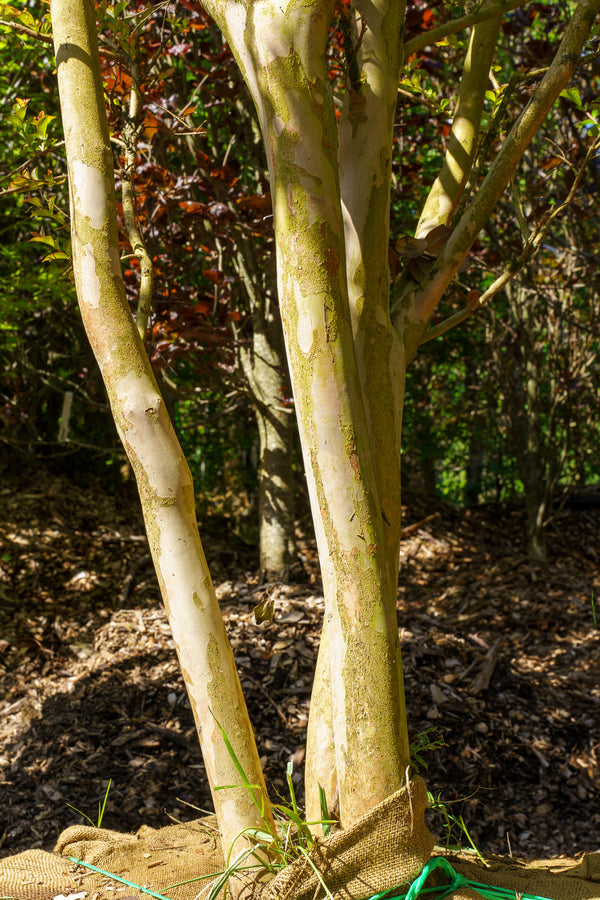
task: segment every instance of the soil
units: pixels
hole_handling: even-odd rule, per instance
[[[434,806],[430,825],[442,843],[469,845],[460,817],[480,852],[546,857],[600,850],[600,635],[593,598],[600,596],[599,549],[600,509],[558,510],[549,529],[550,559],[547,569],[531,568],[525,553],[525,514],[519,509],[458,510],[443,503],[419,500],[404,509],[405,535],[398,605],[410,726],[416,740],[446,745],[420,754]],[[29,482],[0,491],[0,857],[31,847],[52,848],[61,829],[89,818],[95,823],[111,780],[102,825],[124,831],[191,819],[212,807],[202,761],[167,621],[150,564],[137,499],[130,489],[107,495],[99,485],[80,487],[45,472]],[[261,585],[255,570],[256,552],[233,537],[223,519],[201,522],[201,533],[234,650],[270,789],[286,796],[285,769],[292,759],[297,795],[301,800],[305,732],[323,605],[314,541],[299,528],[303,578],[292,584]],[[275,621],[256,625],[252,609],[268,596],[274,601]]]

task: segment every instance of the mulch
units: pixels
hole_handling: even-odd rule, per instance
[[[465,829],[482,852],[545,858],[600,849],[600,636],[593,599],[600,597],[599,547],[600,509],[558,510],[549,528],[550,562],[546,570],[531,568],[526,557],[524,512],[517,508],[461,511],[443,503],[414,500],[404,510],[404,525],[412,526],[402,544],[402,571],[398,606],[411,734],[446,745],[422,754],[424,776],[438,809],[427,814],[441,843],[470,845]],[[25,486],[7,485],[0,496],[0,857],[31,847],[52,848],[61,829],[89,818],[95,823],[110,781],[103,826],[126,831],[193,819],[212,806],[190,711],[148,554],[136,495],[127,489],[108,495],[99,484],[82,487],[45,471]],[[304,575],[296,584],[261,585],[255,570],[255,551],[233,538],[224,520],[201,523],[205,548],[234,649],[269,788],[286,796],[285,769],[292,759],[297,797],[301,802],[305,734],[323,604],[314,543],[307,529],[298,533]],[[255,624],[253,608],[268,596],[274,603],[275,621]]]

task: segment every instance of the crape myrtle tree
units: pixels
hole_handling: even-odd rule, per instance
[[[381,1],[349,7],[345,43],[348,76],[342,98],[333,97],[327,66],[327,46],[334,9],[332,1],[206,0],[205,5],[232,49],[257,109],[267,155],[276,235],[278,294],[323,577],[326,617],[311,705],[306,768],[307,818],[316,818],[319,783],[345,828],[405,784],[411,773],[396,612],[400,524],[400,440],[405,371],[427,333],[432,315],[506,187],[528,145],[576,68],[600,5],[600,0],[579,0],[561,26],[562,39],[549,66],[532,79],[530,96],[456,215],[476,155],[487,79],[503,13],[518,3],[486,2],[466,16],[403,43],[404,4]],[[102,93],[93,4],[88,0],[51,0],[51,10],[71,194],[74,273],[83,319],[105,380],[116,424],[137,477],[152,553],[196,721],[224,844],[229,847],[243,828],[266,827],[247,787],[216,788],[241,782],[228,742],[256,793],[266,794],[254,738],[196,525],[192,481],[125,298],[119,262],[112,159]],[[472,25],[443,167],[426,200],[413,239],[400,245],[405,260],[437,253],[431,264],[407,267],[390,292],[388,250],[394,116],[399,83],[414,51]]]

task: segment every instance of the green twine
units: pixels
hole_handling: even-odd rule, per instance
[[[160,900],[169,900],[169,899],[158,893],[127,880],[119,876],[97,867],[89,863],[79,860],[71,856],[68,858],[79,865],[96,872],[109,877],[114,880],[118,881]]]
[[[470,888],[475,890],[487,900],[514,900],[516,895],[522,900],[549,900],[537,895],[522,893],[509,889],[487,885],[475,882],[456,872],[449,862],[444,857],[436,857],[429,860],[423,868],[420,874],[413,882],[406,893],[396,893],[400,888],[392,888],[373,896],[368,900],[416,900],[426,894],[438,894],[436,900],[441,900],[459,888]],[[104,875],[143,892],[159,900],[170,900],[162,895],[95,866],[72,857],[68,858],[74,862],[86,868]],[[442,870],[450,880],[449,884],[439,887],[423,887],[431,872],[438,868]]]
[[[436,894],[436,900],[442,900],[454,891],[460,888],[469,888],[475,890],[487,900],[514,900],[516,895],[522,900],[549,900],[537,895],[522,893],[509,889],[487,885],[475,882],[456,872],[449,862],[441,856],[429,860],[423,868],[420,874],[413,882],[407,892],[398,894],[399,888],[393,888],[373,896],[368,900],[416,900],[426,894]],[[438,868],[443,870],[450,880],[449,885],[425,888],[424,884],[431,872]]]

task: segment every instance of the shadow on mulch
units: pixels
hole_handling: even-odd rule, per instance
[[[597,510],[558,513],[550,533],[551,564],[546,572],[530,569],[524,554],[524,516],[520,510],[454,511],[446,505],[418,501],[404,510],[406,526],[439,514],[412,532],[402,544],[402,572],[398,603],[410,728],[415,735],[434,727],[447,746],[425,755],[426,779],[433,796],[441,795],[452,818],[462,815],[482,852],[547,857],[600,848],[600,633],[594,626],[590,598],[600,596],[597,549],[600,515]],[[211,805],[192,719],[153,573],[142,561],[146,551],[139,514],[114,498],[48,478],[35,492],[4,491],[2,500],[0,594],[0,857],[34,846],[51,849],[60,830],[83,820],[67,803],[94,819],[112,778],[104,825],[125,831],[192,819]],[[230,539],[213,527],[206,544],[269,784],[284,794],[285,765],[293,759],[298,796],[302,796],[302,762],[310,690],[323,609],[314,544],[304,537],[301,550],[308,582],[274,589],[275,622],[256,626],[251,615],[265,588],[248,568],[251,550],[239,548],[235,559]],[[440,835],[443,820],[436,813],[431,826]]]

